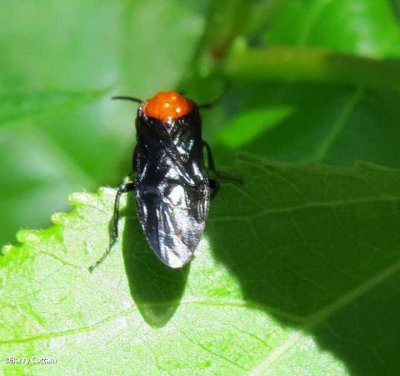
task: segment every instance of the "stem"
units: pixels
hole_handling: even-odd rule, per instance
[[[182,78],[181,84],[177,87],[186,92],[188,84],[201,81],[201,86],[206,88],[211,86],[215,79],[214,73],[217,72],[217,68],[224,62],[230,51],[234,42],[241,34],[249,38],[257,34],[263,29],[282,7],[286,0],[270,0],[261,2],[257,0],[211,0],[207,13],[203,34],[188,70]],[[217,92],[222,91],[219,83]],[[193,87],[189,91],[193,93]],[[209,82],[205,84],[207,78]],[[198,88],[194,91],[199,91]]]
[[[400,62],[394,61],[386,61],[350,55],[340,54],[324,50],[281,47],[275,48],[253,48],[243,51],[233,51],[226,60],[223,69],[227,77],[233,80],[252,81],[268,81],[289,80],[328,83],[368,87],[382,89],[400,90]]]

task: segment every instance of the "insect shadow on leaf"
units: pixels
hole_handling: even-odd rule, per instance
[[[126,224],[122,233],[122,252],[131,295],[145,321],[152,327],[162,327],[168,322],[175,312],[179,305],[186,287],[186,283],[190,268],[190,263],[181,269],[173,269],[160,262],[149,249],[140,227],[134,207],[134,196],[130,194],[127,200],[127,208],[125,212]]]

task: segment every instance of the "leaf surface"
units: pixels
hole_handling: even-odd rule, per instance
[[[341,375],[397,373],[400,369],[397,351],[399,345],[398,324],[398,288],[400,264],[399,232],[400,171],[363,163],[346,168],[317,165],[295,165],[269,162],[247,155],[241,155],[234,173],[243,178],[242,185],[223,184],[219,195],[213,202],[205,236],[190,267],[182,270],[172,270],[162,266],[146,245],[137,221],[132,197],[128,196],[121,223],[121,237],[108,259],[91,275],[86,269],[103,253],[109,238],[109,225],[115,190],[103,189],[97,194],[73,194],[70,202],[76,207],[71,213],[53,215],[54,227],[40,231],[22,231],[17,235],[22,245],[6,247],[0,260],[1,301],[0,352],[2,358],[14,356],[57,358],[57,365],[2,365],[5,376],[24,372],[34,375],[79,374],[103,375],[106,369],[114,373],[136,375],[188,374],[279,375],[298,374],[299,369],[306,375],[334,374]]]

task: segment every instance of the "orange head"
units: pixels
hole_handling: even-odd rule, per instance
[[[169,122],[174,121],[179,118],[186,115],[192,111],[192,102],[187,99],[183,96],[177,92],[173,91],[167,92],[161,92],[157,93],[154,97],[146,101],[141,104],[141,108],[143,112],[146,116],[154,118],[159,120],[163,122]]]

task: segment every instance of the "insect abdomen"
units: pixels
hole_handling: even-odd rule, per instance
[[[136,194],[136,203],[141,224],[148,243],[160,259],[167,265],[173,268],[177,268],[181,267],[190,261],[202,237],[208,212],[209,194],[208,181],[204,181],[193,187],[186,184],[161,184],[157,187],[140,185]]]

